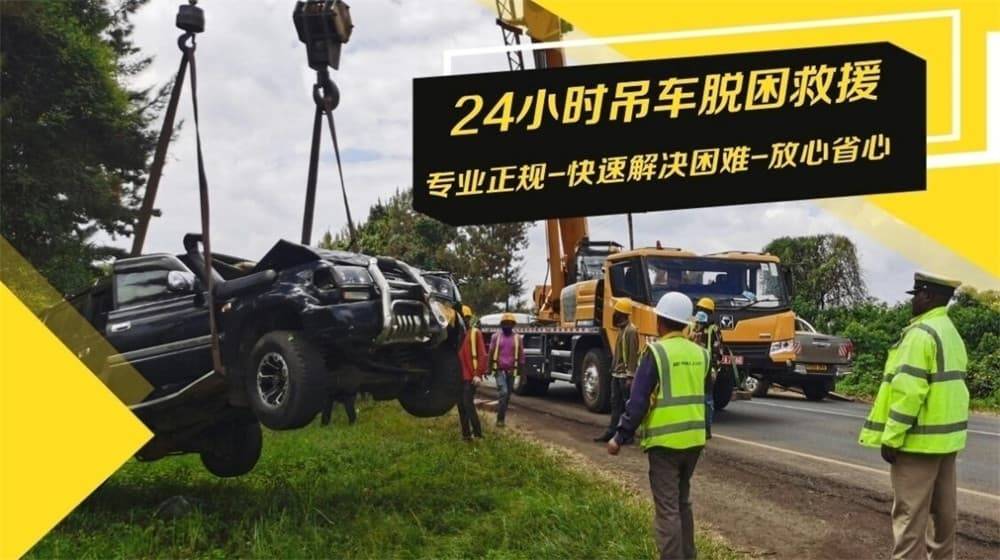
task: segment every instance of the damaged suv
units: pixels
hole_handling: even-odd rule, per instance
[[[460,388],[459,366],[448,318],[454,311],[437,298],[421,273],[398,259],[318,249],[281,240],[257,262],[225,255],[213,255],[213,281],[224,375],[214,371],[199,235],[190,234],[184,237],[184,255],[154,254],[116,260],[109,275],[91,289],[48,312],[46,322],[57,316],[61,306],[73,306],[118,353],[102,356],[91,354],[87,339],[63,340],[102,379],[115,379],[115,368],[134,368],[153,389],[130,407],[156,436],[137,454],[140,459],[150,460],[177,453],[199,452],[207,468],[219,476],[233,476],[250,471],[260,455],[260,423],[275,430],[295,429],[310,423],[332,394],[366,392],[378,400],[397,399],[408,413],[421,417],[442,416],[455,404]]]

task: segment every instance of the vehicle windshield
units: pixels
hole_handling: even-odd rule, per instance
[[[586,255],[578,257],[578,281],[597,279],[602,278],[603,272],[603,266],[607,255]]]
[[[710,297],[723,307],[737,307],[772,308],[788,306],[788,299],[779,264],[771,262],[739,261],[715,258],[681,258],[649,257],[647,262],[651,299],[654,303],[667,292],[679,291],[696,300],[702,297]]]
[[[430,287],[434,295],[452,301],[458,301],[457,290],[453,282],[447,277],[429,274],[424,274],[424,279]]]

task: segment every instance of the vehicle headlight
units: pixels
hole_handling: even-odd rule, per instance
[[[350,266],[333,266],[336,277],[337,285],[342,288],[359,287],[370,287],[373,283],[371,276],[367,269],[362,267]]]
[[[362,267],[350,266],[334,266],[333,269],[336,285],[341,289],[343,301],[364,301],[370,299],[372,295],[373,280],[368,270]]]
[[[770,346],[770,355],[785,353],[789,353],[794,351],[794,339],[785,340],[777,341],[772,342]]]
[[[430,305],[432,311],[435,317],[439,324],[443,326],[449,324],[446,316],[445,311],[444,305],[439,302],[435,300],[431,300]]]

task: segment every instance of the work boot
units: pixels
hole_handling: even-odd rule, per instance
[[[501,428],[504,427],[505,427],[505,421],[502,419],[498,419],[496,423],[496,426]]]
[[[598,437],[593,438],[594,442],[606,443],[610,441],[614,437],[614,433],[606,432]]]

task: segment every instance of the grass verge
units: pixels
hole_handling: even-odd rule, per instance
[[[265,433],[264,455],[253,473],[237,479],[219,479],[206,472],[195,455],[144,464],[131,460],[28,553],[36,558],[184,557],[355,558],[654,558],[656,550],[651,538],[651,504],[561,463],[557,455],[512,434],[487,431],[487,439],[470,444],[460,440],[455,415],[427,420],[409,417],[393,403],[361,403],[359,424],[349,427],[341,415],[331,427],[310,426],[298,431]],[[156,515],[157,506],[172,496],[184,496],[196,507],[175,520]],[[717,541],[699,535],[699,558],[731,558],[735,555]]]

